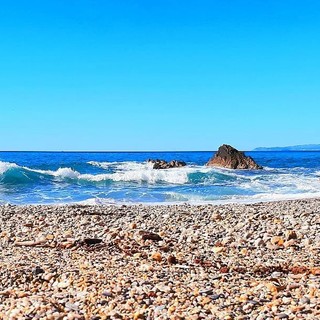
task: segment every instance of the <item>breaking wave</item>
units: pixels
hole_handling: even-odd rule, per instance
[[[184,167],[160,170],[153,169],[151,163],[138,161],[108,162],[90,161],[76,165],[54,168],[50,167],[45,169],[19,165],[12,162],[0,162],[0,195],[13,187],[17,192],[17,197],[21,195],[21,187],[25,188],[26,198],[31,189],[35,192],[39,192],[39,196],[43,200],[61,197],[68,200],[77,202],[89,199],[93,203],[109,203],[122,201],[166,203],[175,202],[240,202],[280,200],[313,197],[320,197],[320,171],[318,167],[313,170],[301,167],[287,168],[277,168],[267,167],[263,170],[234,170],[222,169],[190,164]],[[7,200],[0,198],[0,204]]]
[[[46,179],[58,181],[59,180],[85,182],[102,182],[102,181],[147,183],[151,184],[162,183],[175,184],[179,185],[189,183],[189,174],[205,172],[209,170],[205,169],[197,168],[178,168],[163,170],[154,170],[150,164],[146,163],[127,162],[121,163],[100,163],[88,163],[109,170],[112,165],[112,169],[108,173],[92,174],[83,174],[71,168],[66,167],[55,170],[48,170],[34,169],[27,167],[19,166],[14,163],[0,162],[0,181],[4,183],[24,183],[42,181]]]

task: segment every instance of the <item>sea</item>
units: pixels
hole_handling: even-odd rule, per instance
[[[264,170],[236,170],[207,167],[206,163],[215,152],[203,152],[0,152],[0,204],[14,204],[18,205],[35,204],[138,204],[178,204],[185,203],[198,204],[211,203],[215,204],[226,203],[242,203],[320,197],[320,152],[246,152],[246,154],[254,158],[258,164],[263,166]],[[153,169],[147,159],[181,160],[187,163],[185,167],[161,170]]]

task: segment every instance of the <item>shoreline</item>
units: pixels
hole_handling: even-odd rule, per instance
[[[202,204],[146,205],[142,204],[128,205],[0,205],[1,228],[0,247],[2,254],[0,269],[0,319],[31,319],[37,316],[43,319],[265,319],[316,319],[320,317],[320,198],[245,204]]]
[[[268,198],[264,200],[260,198],[261,199],[251,199],[253,200],[246,199],[240,200],[242,199],[233,200],[229,199],[223,200],[194,201],[164,202],[118,202],[107,201],[99,203],[100,198],[97,202],[93,202],[97,198],[92,198],[75,202],[51,203],[27,203],[23,204],[5,203],[0,203],[0,207],[7,206],[15,206],[19,207],[36,206],[50,207],[61,206],[102,206],[113,206],[117,207],[126,206],[144,206],[148,207],[153,206],[163,206],[165,207],[191,205],[189,206],[216,206],[239,205],[244,205],[265,204],[278,202],[282,202],[306,200],[316,200],[320,199],[320,195],[309,194],[311,195],[307,196],[304,194],[298,194],[291,197],[284,196],[284,198],[272,199]]]

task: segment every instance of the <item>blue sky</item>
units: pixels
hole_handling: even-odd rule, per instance
[[[229,143],[242,150],[249,150],[255,147],[320,143],[320,3],[316,1],[173,1],[119,1],[72,1],[2,1],[0,15],[0,109],[0,150],[215,150],[221,143]]]

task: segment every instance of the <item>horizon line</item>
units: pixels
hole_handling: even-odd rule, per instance
[[[107,150],[101,151],[93,150],[59,150],[61,151],[55,150],[0,150],[0,152],[20,152],[41,153],[154,153],[165,152],[169,153],[182,152],[215,152],[218,150],[134,150],[136,151],[131,150],[125,151],[127,150]]]
[[[201,152],[216,152],[219,150],[160,150],[156,151],[154,150],[149,151],[143,150],[137,151],[123,151],[125,150],[119,151],[105,151],[99,151],[77,150],[64,150],[60,151],[54,150],[0,150],[0,153],[4,152],[11,153],[176,153],[180,152],[184,153]],[[239,151],[244,152],[320,152],[320,150],[254,150],[257,148],[250,150],[240,150],[239,148]]]

